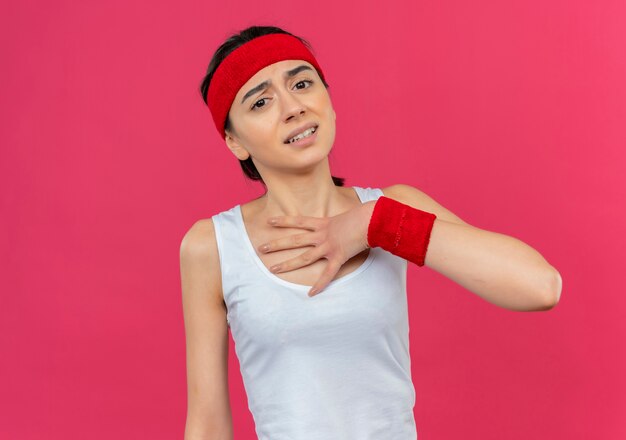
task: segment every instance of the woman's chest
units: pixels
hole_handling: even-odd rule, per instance
[[[380,249],[371,249],[372,258],[365,262],[363,268],[344,282],[334,283],[314,297],[308,297],[307,290],[284,285],[261,275],[253,263],[227,284],[227,305],[231,314],[234,339],[245,346],[247,341],[260,350],[280,346],[313,347],[330,351],[335,347],[352,347],[393,329],[406,318],[406,298],[403,271],[405,264],[387,259]]]

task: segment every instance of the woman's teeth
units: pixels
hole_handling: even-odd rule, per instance
[[[303,138],[307,137],[311,135],[316,131],[316,127],[312,127],[312,128],[306,130],[300,134],[288,140],[290,141],[287,142],[291,143],[295,142]]]

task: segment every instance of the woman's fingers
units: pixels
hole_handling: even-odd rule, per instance
[[[325,288],[332,280],[346,261],[363,250],[367,248],[366,236],[367,220],[363,208],[366,204],[362,204],[358,207],[336,216],[319,218],[302,216],[281,216],[268,219],[268,223],[274,226],[282,227],[306,229],[312,232],[277,239],[259,246],[259,252],[271,252],[276,250],[311,246],[315,247],[295,258],[280,263],[269,269],[274,273],[287,272],[312,264],[321,258],[326,258],[328,263],[319,279],[309,291],[309,296],[313,296]],[[263,251],[265,245],[267,245],[267,250]]]
[[[313,231],[319,228],[321,224],[329,218],[322,218],[303,216],[279,216],[277,217],[272,217],[267,220],[268,224],[278,227],[286,227],[307,229]]]
[[[277,273],[288,272],[308,265],[324,257],[324,254],[318,249],[313,249],[294,258],[273,266],[269,269],[273,273]],[[331,260],[329,259],[326,267],[317,281],[308,292],[308,296],[311,297],[320,293],[333,279],[342,265],[339,261]]]
[[[305,233],[293,235],[270,241],[261,245],[257,248],[260,253],[267,253],[279,250],[297,248],[308,246],[319,246],[319,242],[318,235],[308,232],[310,233]]]
[[[284,261],[278,264],[272,266],[270,269],[271,272],[276,273],[288,272],[311,264],[321,258],[324,258],[324,254],[319,248],[315,248],[305,252],[297,257]]]
[[[327,266],[318,280],[312,287],[308,293],[308,296],[312,297],[320,293],[333,279],[338,272],[342,264],[338,264],[333,262],[330,259]]]

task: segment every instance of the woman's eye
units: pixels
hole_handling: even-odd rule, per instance
[[[255,110],[256,109],[261,107],[257,106],[258,103],[266,100],[268,98],[263,98],[258,100],[253,104],[253,105],[251,109],[251,110]]]
[[[302,80],[297,83],[296,84],[297,87],[299,84],[310,83],[308,84],[313,84],[313,81],[309,80]],[[301,87],[300,89],[302,89]]]

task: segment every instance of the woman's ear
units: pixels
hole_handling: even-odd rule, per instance
[[[233,134],[227,130],[225,140],[228,147],[235,156],[240,160],[245,160],[249,158],[250,154],[240,142],[238,138]]]

